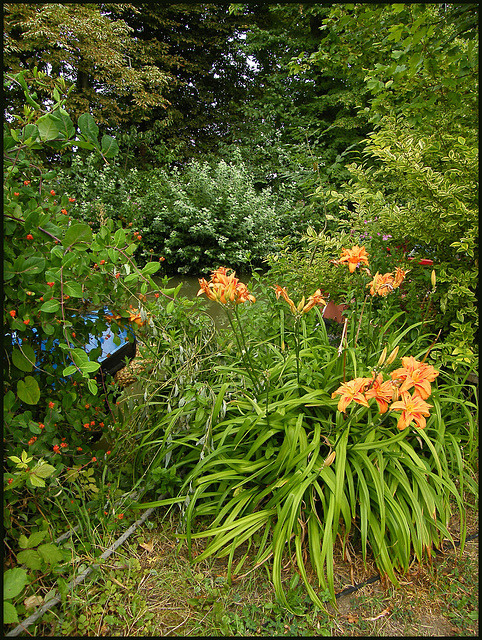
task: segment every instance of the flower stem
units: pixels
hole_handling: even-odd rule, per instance
[[[240,341],[230,310],[226,307],[224,307],[234,334],[239,348],[244,365],[253,384],[255,392],[259,393],[260,391],[258,383],[254,374],[254,368],[247,348],[244,334],[236,306],[234,308],[240,335],[242,340]]]

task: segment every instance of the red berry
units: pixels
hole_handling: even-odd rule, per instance
[[[51,189],[50,194],[54,196],[55,195],[55,191],[53,189],[52,191]]]
[[[27,234],[26,239],[31,240],[33,240],[34,239],[32,234]]]
[[[9,314],[10,314],[12,318],[15,318],[16,314],[16,311],[15,310],[11,310],[10,312],[9,310]]]
[[[156,298],[159,298],[159,293],[156,293],[154,294]]]
[[[75,198],[68,197],[70,198],[68,198],[69,202],[73,203],[74,201],[75,203]]]
[[[22,322],[26,325],[28,325],[30,323],[30,319],[27,319]]]

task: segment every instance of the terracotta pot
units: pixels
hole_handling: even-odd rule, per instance
[[[342,323],[343,321],[342,312],[349,307],[345,304],[336,305],[333,301],[328,301],[328,303],[324,309],[323,314],[324,319],[328,320],[332,320],[338,323]]]

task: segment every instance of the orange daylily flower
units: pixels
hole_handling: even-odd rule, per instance
[[[370,287],[370,294],[373,296],[377,294],[384,297],[400,286],[404,279],[408,271],[397,267],[395,273],[395,277],[392,272],[390,272],[384,274],[376,273],[372,281],[365,286]]]
[[[368,266],[369,266],[368,255],[364,246],[360,247],[356,245],[351,249],[343,248],[341,256],[337,263],[347,263],[349,268],[350,273],[353,273],[359,264],[363,263]]]
[[[388,408],[388,403],[392,401],[394,392],[396,386],[392,380],[383,381],[383,376],[380,372],[375,379],[372,373],[372,384],[365,393],[365,399],[375,398],[379,408],[379,413],[385,413]]]
[[[145,319],[144,322],[141,318],[140,310],[138,309],[134,309],[130,304],[129,317],[129,322],[134,322],[139,326],[141,326],[145,324]]]
[[[305,313],[315,306],[319,304],[327,305],[327,304],[323,297],[320,289],[317,289],[313,295],[309,296],[307,303],[302,309],[302,313]]]
[[[381,274],[377,272],[374,277],[373,280],[365,286],[370,287],[370,294],[373,296],[377,294],[381,296],[385,296],[395,289],[393,276],[391,273]]]
[[[121,317],[119,314],[113,313],[111,314],[105,314],[104,318],[109,322],[116,321],[122,318]]]
[[[402,381],[400,388],[400,393],[403,393],[414,387],[414,395],[424,399],[429,397],[431,393],[431,384],[440,373],[435,370],[433,366],[418,361],[412,356],[408,357],[402,357],[402,367],[395,370],[391,373],[392,379]]]
[[[293,314],[298,315],[305,313],[318,304],[326,305],[327,304],[323,297],[320,289],[318,289],[311,297],[310,295],[305,305],[305,298],[303,297],[297,307],[289,296],[285,288],[276,285],[275,289],[277,300],[281,296],[288,303]]]
[[[405,278],[405,277],[409,271],[410,270],[404,270],[398,267],[397,267],[395,272],[394,281],[394,288],[398,288]]]
[[[398,420],[397,426],[400,431],[408,427],[411,422],[415,422],[416,426],[422,429],[424,429],[426,425],[425,417],[429,417],[430,413],[429,409],[433,406],[429,404],[419,396],[415,395],[411,396],[408,392],[402,393],[402,400],[392,403],[391,409],[396,411],[401,409],[402,413]]]
[[[341,396],[337,407],[339,412],[344,412],[351,401],[361,404],[367,407],[369,407],[368,401],[363,393],[363,390],[371,380],[370,378],[356,378],[349,381],[340,386],[336,391],[332,393],[332,398],[339,394]]]
[[[293,314],[297,315],[297,310],[296,306],[292,300],[289,296],[285,288],[278,285],[276,285],[275,290],[276,294],[276,298],[279,299],[280,296],[288,303]]]
[[[204,293],[211,300],[224,304],[232,303],[237,304],[247,302],[255,302],[256,298],[248,291],[247,286],[235,277],[235,272],[231,270],[231,274],[228,274],[228,269],[224,267],[220,267],[212,273],[210,282],[203,278],[198,279],[200,285],[200,289],[197,294],[198,296]]]

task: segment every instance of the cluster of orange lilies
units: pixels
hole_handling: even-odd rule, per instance
[[[198,296],[204,293],[209,299],[220,303],[226,305],[230,303],[235,305],[246,302],[255,302],[256,298],[249,292],[247,286],[238,279],[232,269],[228,269],[224,267],[220,267],[211,274],[210,282],[203,278],[199,278],[200,289],[197,294]]]
[[[372,296],[378,295],[384,297],[399,287],[403,281],[408,271],[397,267],[395,273],[389,272],[384,274],[376,273],[372,281],[366,285],[369,289]],[[369,257],[364,246],[360,247],[356,245],[350,249],[343,247],[341,257],[337,260],[332,261],[335,264],[348,264],[350,273],[353,273],[357,267],[364,263],[368,268],[369,262]],[[371,276],[369,269],[364,270]]]
[[[431,394],[431,384],[439,374],[432,366],[416,360],[412,355],[408,357],[402,357],[402,367],[398,368],[391,372],[390,379],[384,381],[382,373],[372,373],[372,377],[359,377],[345,383],[332,393],[332,399],[339,395],[338,410],[344,413],[351,402],[369,407],[369,400],[374,398],[377,402],[380,413],[384,413],[389,409],[396,412],[401,411],[397,426],[401,430],[406,429],[413,421],[417,427],[423,429],[426,425],[426,419],[430,414],[430,409],[433,405],[428,404],[426,400]],[[394,360],[395,351],[387,360],[387,364]],[[408,392],[413,389],[412,393]]]

